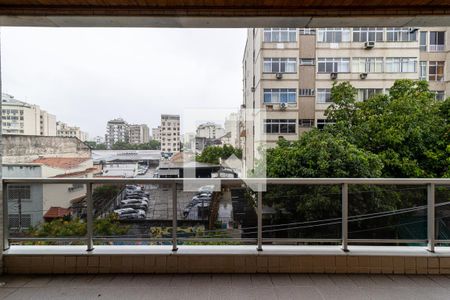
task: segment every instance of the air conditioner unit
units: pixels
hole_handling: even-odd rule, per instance
[[[285,103],[280,103],[280,110],[284,110],[282,111],[286,110],[287,104]]]
[[[255,87],[251,87],[251,92],[255,92],[256,88],[255,90]]]
[[[283,74],[281,73],[276,73],[276,78],[278,79],[282,79],[283,78]]]
[[[368,75],[367,73],[361,73],[360,76],[361,79],[366,79]]]
[[[371,49],[375,47],[375,42],[373,41],[367,41],[364,43],[364,47],[367,49]]]
[[[339,74],[335,72],[331,72],[333,73],[330,73],[330,78],[333,80],[337,79],[338,75]]]

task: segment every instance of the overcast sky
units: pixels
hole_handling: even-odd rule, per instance
[[[170,29],[42,28],[1,28],[3,92],[9,93],[19,99],[35,104],[57,116],[57,120],[79,126],[91,136],[104,136],[107,120],[120,117],[131,123],[146,123],[151,128],[159,125],[160,113],[178,114],[198,108],[215,109],[223,109],[223,115],[238,109],[242,101],[242,61],[246,35],[245,29]],[[194,125],[184,119],[182,131],[191,131]],[[207,114],[199,113],[203,121],[208,120]],[[222,119],[220,111],[212,120]]]

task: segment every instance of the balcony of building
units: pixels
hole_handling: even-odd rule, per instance
[[[448,222],[450,218],[449,205],[449,179],[198,179],[77,179],[71,178],[29,179],[4,179],[3,187],[4,206],[3,223],[4,248],[3,259],[4,274],[34,274],[107,274],[128,273],[139,274],[244,273],[333,274],[440,275],[450,274],[450,256]],[[29,204],[47,200],[36,192],[35,186],[45,195],[47,185],[51,190],[56,186],[78,186],[85,185],[86,196],[72,203],[70,209],[39,209]],[[110,219],[114,211],[127,203],[128,186],[132,184],[140,185],[149,200],[144,217]],[[292,206],[299,197],[306,204],[309,197],[320,200],[325,209],[302,207],[302,216],[292,213]],[[99,197],[99,187],[114,187],[115,192],[110,200]],[[212,192],[211,197],[204,197],[197,189],[207,185]],[[52,196],[61,199],[67,194],[61,193]],[[394,207],[383,206],[393,202],[398,204]]]

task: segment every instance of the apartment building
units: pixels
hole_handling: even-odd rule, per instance
[[[207,122],[197,126],[196,132],[196,136],[199,137],[212,139],[216,139],[222,137],[226,133],[224,128],[220,125],[212,122]]]
[[[172,115],[162,114],[161,117],[160,133],[161,151],[167,153],[174,153],[180,151],[180,115]]]
[[[152,128],[152,135],[151,137],[152,139],[160,142],[161,135],[160,137],[161,127],[159,126],[155,128]]]
[[[106,130],[105,141],[107,148],[107,149],[111,149],[114,144],[118,142],[124,142],[128,143],[129,141],[129,127],[128,123],[124,120],[120,118],[116,118],[118,119],[114,119],[107,122],[107,126]]]
[[[2,133],[5,134],[24,135],[43,136],[56,136],[56,116],[48,113],[37,105],[27,103],[14,98],[14,96],[6,94],[2,94]]]
[[[240,117],[238,113],[231,113],[230,115],[226,117],[224,125],[226,134],[229,134],[229,139],[228,144],[229,144],[236,148],[240,148],[241,147],[239,139],[239,127],[240,121],[239,117]]]
[[[427,80],[437,99],[443,99],[446,95],[450,95],[449,84],[446,80],[449,70],[446,64],[449,53],[449,28],[445,27],[430,28],[258,28],[248,29],[248,33],[243,62],[244,81],[243,106],[241,132],[245,137],[244,155],[246,160],[246,169],[251,170],[258,155],[258,146],[274,146],[280,136],[288,140],[296,140],[300,134],[314,127],[323,127],[327,121],[323,113],[331,102],[331,88],[334,82],[348,81],[358,90],[358,100],[364,101],[374,94],[387,92],[396,79]]]
[[[145,124],[131,124],[133,125],[129,125],[129,142],[132,144],[139,144],[148,143],[150,139],[149,132],[149,127]]]
[[[75,126],[70,126],[64,122],[58,121],[56,125],[57,125],[57,136],[64,137],[75,137],[84,142],[88,139],[88,134],[80,129],[79,127]]]

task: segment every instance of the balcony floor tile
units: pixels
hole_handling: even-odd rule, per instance
[[[248,299],[262,300],[267,299],[306,299],[310,300],[337,299],[449,299],[450,291],[450,277],[442,275],[418,276],[385,275],[299,274],[219,274],[151,275],[147,274],[129,275],[64,275],[42,276],[0,276],[0,299],[143,299],[156,299],[160,300],[173,299],[231,299],[235,300]]]

